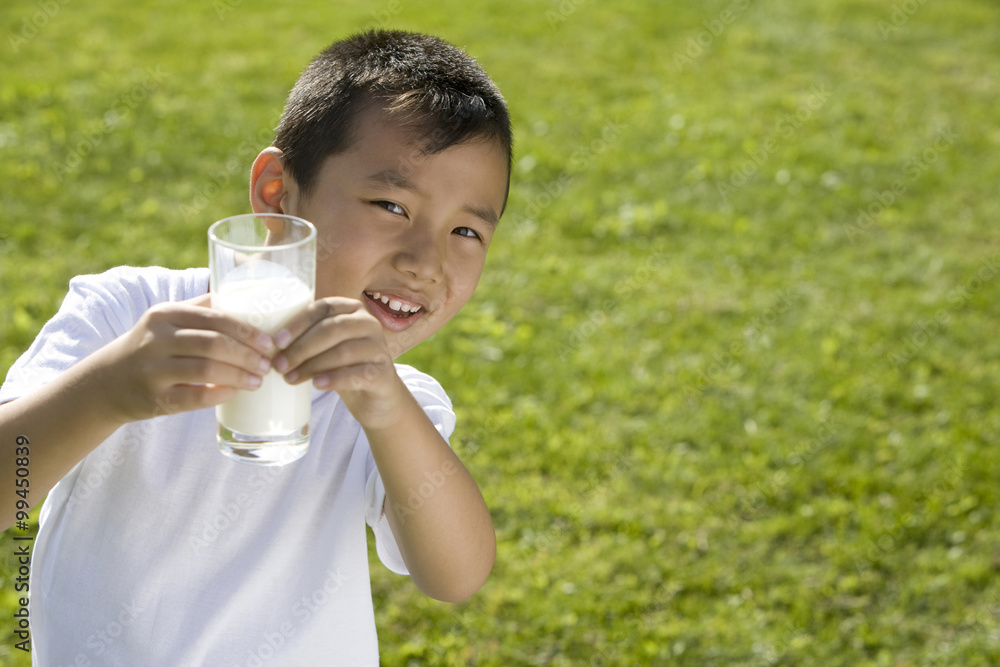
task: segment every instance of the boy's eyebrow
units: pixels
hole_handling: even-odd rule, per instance
[[[420,190],[414,183],[398,172],[392,169],[385,169],[364,179],[373,184],[402,189],[419,194]],[[466,205],[463,210],[479,218],[488,225],[491,229],[495,229],[499,223],[499,214],[490,206],[478,207]]]
[[[499,217],[492,207],[481,207],[465,206],[464,210],[479,218],[490,227],[491,230],[495,230],[499,222]]]
[[[386,169],[367,177],[365,180],[375,184],[417,192],[418,190],[415,185],[400,173],[392,169]]]

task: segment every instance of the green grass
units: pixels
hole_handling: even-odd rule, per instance
[[[246,210],[246,172],[301,68],[328,42],[375,22],[432,32],[469,49],[493,75],[511,103],[518,143],[512,197],[476,298],[448,328],[405,359],[437,376],[454,399],[461,423],[453,444],[476,476],[491,508],[499,538],[498,564],[481,593],[462,605],[437,604],[372,561],[382,655],[386,665],[986,665],[1000,662],[1000,520],[998,516],[1000,357],[994,305],[1000,298],[999,50],[995,35],[1000,7],[971,0],[889,4],[868,0],[678,3],[526,2],[315,2],[301,8],[222,0],[216,3],[65,4],[15,50],[11,40],[46,3],[12,2],[0,9],[4,71],[0,81],[0,160],[4,166],[0,231],[0,369],[11,365],[58,306],[71,276],[124,264],[203,265],[205,228],[217,218]],[[15,605],[9,555],[0,586],[1,617],[9,619]],[[0,663],[28,665],[7,636],[10,620],[0,624]],[[89,135],[93,145],[76,165],[59,172]]]

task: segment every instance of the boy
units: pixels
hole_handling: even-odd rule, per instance
[[[250,198],[253,211],[297,215],[313,222],[318,229],[317,300],[271,338],[209,308],[207,270],[121,269],[74,279],[63,306],[13,368],[0,392],[0,480],[10,488],[15,480],[15,442],[29,442],[31,502],[45,496],[30,577],[33,657],[39,665],[376,665],[378,657],[367,565],[365,522],[372,526],[380,559],[392,570],[409,574],[424,594],[452,602],[471,596],[489,575],[495,554],[495,536],[488,510],[474,481],[446,443],[455,425],[449,399],[433,378],[390,361],[441,328],[471,298],[508,193],[512,143],[509,117],[501,93],[472,59],[439,39],[408,33],[379,31],[335,43],[309,65],[290,94],[274,144],[260,153],[251,168]],[[311,446],[305,458],[280,468],[261,468],[229,460],[214,448],[215,405],[258,384],[271,367],[292,383],[313,383]]]

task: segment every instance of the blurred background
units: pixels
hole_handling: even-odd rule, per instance
[[[305,2],[289,4],[240,0],[110,3],[12,0],[0,6],[0,367],[4,374],[59,306],[72,276],[122,265],[205,266],[207,226],[218,218],[246,211],[249,163],[271,138],[287,92],[312,57],[335,39],[376,26],[436,33],[471,53],[497,81],[512,108],[517,143],[511,197],[476,298],[445,330],[401,360],[435,375],[455,401],[460,424],[452,443],[481,485],[497,526],[500,553],[492,577],[475,598],[455,606],[432,601],[372,559],[373,589],[384,665],[988,665],[1000,662],[1000,519],[998,515],[1000,355],[996,304],[1000,296],[999,5],[981,0],[741,0],[607,3],[588,0]],[[0,540],[0,665],[29,665],[14,636],[14,530]]]

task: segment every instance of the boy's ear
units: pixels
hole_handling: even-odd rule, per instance
[[[293,179],[284,169],[283,160],[283,155],[280,149],[272,146],[264,149],[256,158],[251,168],[250,191],[250,201],[252,209],[255,213],[287,213],[294,214],[289,209],[296,196],[297,189]]]

